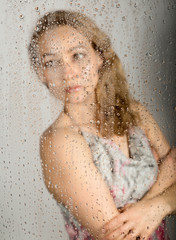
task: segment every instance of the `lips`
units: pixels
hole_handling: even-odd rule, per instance
[[[70,92],[76,92],[80,90],[81,88],[81,86],[80,85],[76,85],[71,87],[66,88],[66,92],[72,93]]]

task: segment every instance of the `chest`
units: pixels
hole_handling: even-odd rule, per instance
[[[125,134],[124,136],[120,136],[114,135],[110,140],[112,140],[113,143],[118,146],[118,147],[127,158],[131,157],[130,156],[129,146],[128,139],[127,135]],[[82,131],[88,133],[89,133],[95,136],[99,136],[100,138],[104,138],[98,134],[97,133],[97,129],[92,128],[84,126],[85,125],[79,126],[77,126],[73,124],[71,126],[71,123],[69,119],[64,119],[63,124],[64,122],[64,125],[58,126],[56,126],[61,128],[65,127],[69,128],[73,131],[78,132]],[[109,141],[109,139],[107,140]]]
[[[130,153],[129,146],[128,137],[126,133],[124,136],[119,136],[115,135],[109,139],[105,139],[111,142],[109,143],[111,143],[117,146],[124,155],[128,158],[130,157]],[[82,126],[81,131],[82,131],[86,133],[89,133],[93,136],[97,136],[101,138],[102,139],[104,138],[98,134],[97,134],[96,130],[92,129],[91,130],[83,127]],[[78,129],[77,130],[78,132]]]
[[[115,136],[111,138],[112,142],[119,147],[119,148],[128,159],[130,156],[129,148],[128,139],[127,135],[125,135],[120,137],[116,136]]]

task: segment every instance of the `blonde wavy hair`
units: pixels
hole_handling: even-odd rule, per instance
[[[99,78],[97,86],[95,90],[97,111],[96,112],[96,127],[101,135],[108,138],[115,134],[120,136],[124,135],[129,127],[132,126],[137,125],[138,114],[132,111],[129,105],[134,101],[130,95],[124,71],[120,60],[116,53],[113,51],[109,37],[101,30],[97,26],[94,22],[85,15],[79,12],[61,10],[47,13],[43,17],[39,19],[32,35],[28,50],[30,56],[31,64],[38,75],[38,70],[41,65],[38,42],[41,36],[49,29],[58,26],[68,25],[76,29],[88,39],[94,50],[98,52],[103,60],[102,66],[99,70]]]

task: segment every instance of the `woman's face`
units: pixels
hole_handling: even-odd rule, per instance
[[[42,80],[43,81],[48,84],[49,90],[58,98],[62,101],[67,101],[71,103],[82,102],[89,96],[94,93],[98,80],[98,70],[102,64],[102,60],[98,54],[92,47],[87,38],[82,35],[75,29],[69,26],[63,26],[57,27],[57,26],[44,33],[44,35],[40,38],[39,45],[40,56],[42,61],[42,75],[40,75]]]

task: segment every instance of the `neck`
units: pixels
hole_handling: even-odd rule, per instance
[[[90,97],[86,100],[86,101],[78,103],[69,103],[71,102],[66,103],[64,107],[64,111],[71,119],[73,124],[77,126],[82,126],[91,127],[95,126],[96,122],[96,117],[95,119],[96,113],[95,94],[95,93]]]

